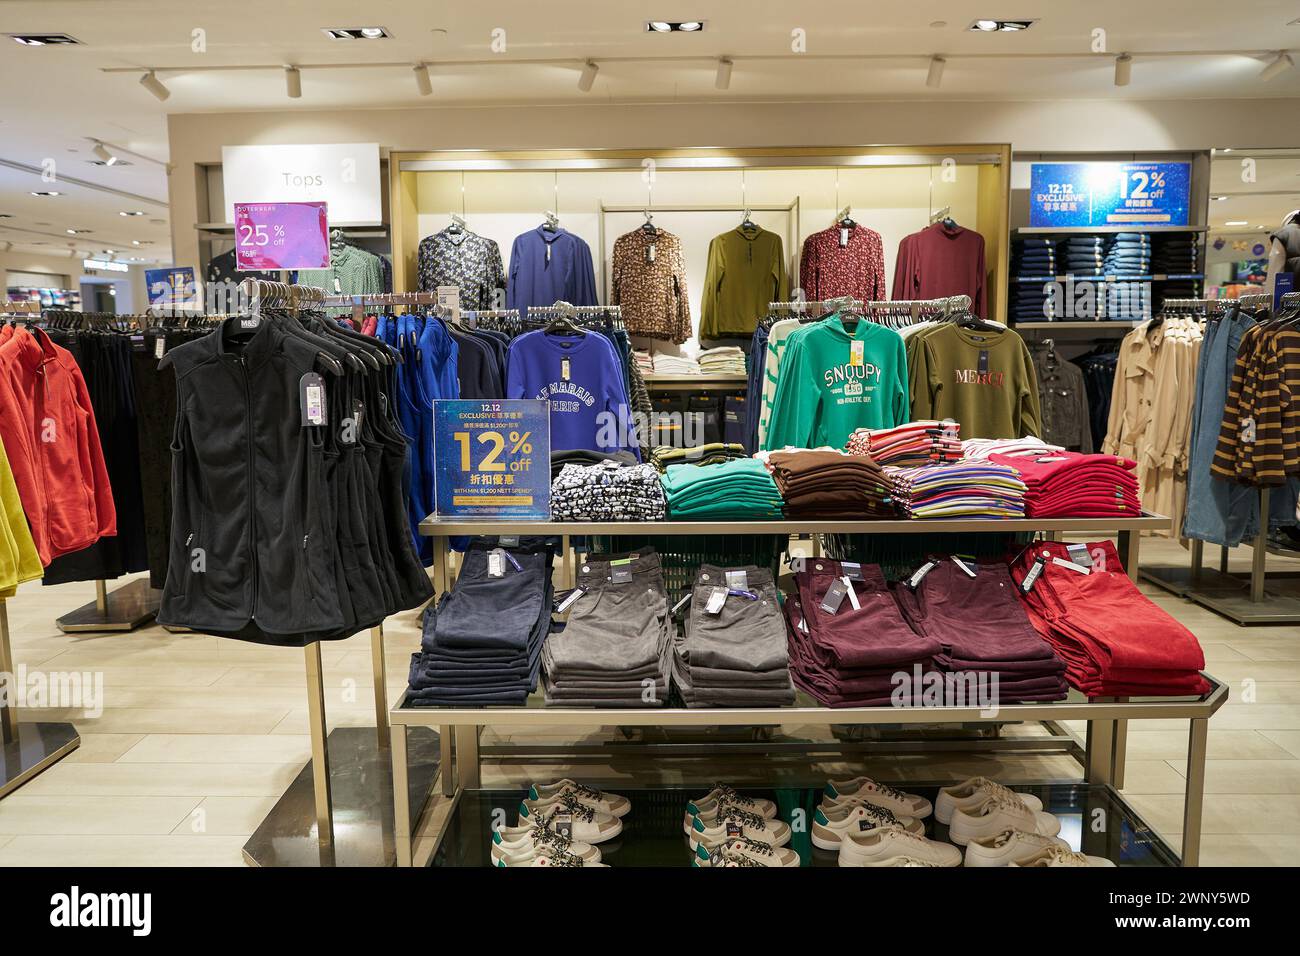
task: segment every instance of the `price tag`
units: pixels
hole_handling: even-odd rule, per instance
[[[864,351],[865,343],[861,340],[853,340],[850,346],[850,366],[863,366],[864,362]]]
[[[323,378],[317,372],[308,372],[301,377],[299,383],[301,423],[303,427],[325,425],[327,420],[326,407],[326,390]]]
[[[738,838],[743,836],[743,826],[738,822],[732,820],[728,820],[726,826],[726,830],[728,838]]]
[[[847,228],[841,227],[839,231],[839,244],[841,248],[846,248],[849,242],[850,230]]]
[[[957,566],[971,578],[976,578],[976,572],[964,561],[959,557],[954,555],[950,558]]]
[[[852,610],[861,610],[860,604],[851,580],[846,574],[840,579],[844,584],[846,591],[846,596],[848,597]]]
[[[934,561],[929,561],[914,572],[912,576],[907,579],[906,584],[910,589],[915,590],[923,580],[926,575],[937,566],[938,562]]]
[[[564,357],[561,361],[561,376],[564,381],[569,381],[571,377],[571,363],[569,357]]]
[[[721,613],[727,597],[727,588],[723,587],[713,587],[705,609],[709,615],[717,615]]]
[[[692,592],[688,591],[673,607],[670,613],[675,615],[685,606],[692,596]]]
[[[733,588],[739,590],[748,590],[747,577],[747,572],[741,568],[736,570],[729,570],[725,572],[726,582],[729,588]]]
[[[846,596],[848,589],[842,579],[836,579],[829,588],[820,605],[821,610],[832,615],[836,614]]]
[[[1092,568],[1093,562],[1091,555],[1089,553],[1087,544],[1083,543],[1073,543],[1067,545],[1067,550],[1072,561],[1084,567]]]
[[[503,553],[499,550],[494,550],[488,553],[488,572],[490,577],[497,578],[503,577],[505,564]]]
[[[652,242],[648,245],[646,255],[646,262],[650,264],[654,263],[656,258],[656,244]]]
[[[164,356],[166,343],[164,336],[160,336],[156,339],[154,353],[156,358],[160,359]]]
[[[840,566],[846,578],[853,581],[863,581],[865,580],[859,563],[853,562],[841,562]]]
[[[560,836],[567,840],[573,840],[573,819],[571,814],[557,814],[552,818],[550,828]]]
[[[586,588],[582,587],[578,587],[570,591],[561,598],[554,606],[555,613],[564,613],[586,593]]]
[[[1028,594],[1033,588],[1045,565],[1045,559],[1040,556],[1035,558],[1035,564],[1029,571],[1021,583],[1020,587],[1023,593]]]
[[[1090,574],[1091,568],[1083,566],[1072,561],[1065,560],[1058,557],[1052,557],[1052,563],[1058,566],[1064,567],[1085,575]]]

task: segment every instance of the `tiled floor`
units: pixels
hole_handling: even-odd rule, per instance
[[[91,585],[24,586],[8,606],[15,660],[31,669],[102,672],[106,694],[102,716],[86,717],[79,711],[44,711],[41,719],[73,720],[82,735],[81,749],[0,803],[0,865],[242,865],[241,846],[309,756],[303,653],[148,628],[130,634],[62,635],[53,619],[94,597]],[[1202,863],[1293,865],[1300,857],[1300,627],[1243,628],[1166,593],[1146,588],[1156,601],[1192,629],[1203,642],[1209,671],[1232,685],[1233,699],[1210,724]],[[1148,821],[1176,846],[1181,834],[1186,724],[1169,721],[1130,725],[1126,794]],[[1078,765],[1064,757],[949,757],[869,760],[879,777],[941,779],[985,772],[1009,781],[1078,776]],[[364,635],[323,647],[330,726],[373,724],[369,637]],[[660,760],[603,767],[586,763],[574,771],[604,780],[631,779],[639,772],[703,783],[714,778],[717,768]],[[393,700],[404,686],[408,655],[418,642],[415,612],[391,619],[386,626],[389,696]],[[486,763],[484,785],[544,777],[570,768]],[[1145,561],[1183,563],[1187,553],[1169,541],[1144,541]],[[1245,682],[1254,682],[1255,703],[1240,702]],[[761,779],[766,767],[756,759],[745,775]],[[1246,567],[1251,552],[1239,548],[1233,566]],[[851,769],[861,764],[843,763],[825,767]],[[1270,557],[1270,567],[1289,563]]]

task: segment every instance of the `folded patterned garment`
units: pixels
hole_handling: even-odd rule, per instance
[[[551,506],[553,521],[662,521],[666,514],[666,502],[657,470],[650,464],[627,465],[617,461],[608,461],[593,465],[566,464],[551,485]]]

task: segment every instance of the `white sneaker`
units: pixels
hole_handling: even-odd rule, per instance
[[[864,831],[880,827],[897,825],[913,833],[924,833],[924,826],[920,821],[905,817],[897,817],[886,809],[867,803],[820,807],[815,811],[810,836],[814,845],[822,849],[839,850],[844,834],[853,831]]]
[[[723,808],[712,818],[707,815],[694,817],[690,840],[690,849],[695,852],[702,844],[708,850],[734,837],[743,837],[777,847],[783,846],[790,841],[791,829],[788,824],[778,820],[769,820],[762,816],[735,808]]]
[[[1017,830],[1047,836],[1056,836],[1060,831],[1060,821],[1050,814],[1029,809],[1025,804],[1013,797],[999,795],[970,810],[955,809],[949,828],[949,837],[953,843],[964,846],[972,840],[991,837],[1006,830]]]
[[[576,855],[564,853],[558,853],[550,855],[538,855],[520,863],[510,862],[503,858],[496,862],[495,866],[503,868],[510,867],[609,867],[607,863],[586,861]]]
[[[688,836],[692,828],[692,820],[694,816],[715,814],[720,805],[733,806],[762,816],[768,819],[775,819],[777,815],[777,806],[773,801],[761,798],[748,797],[740,794],[727,785],[719,784],[705,796],[688,801],[684,817],[684,829]]]
[[[888,810],[900,817],[906,816],[915,819],[922,819],[930,815],[933,809],[930,801],[918,795],[903,792],[864,776],[842,781],[830,781],[825,785],[822,804],[837,805],[852,801],[870,803]]]
[[[994,835],[970,840],[965,851],[965,867],[1000,867],[1026,860],[1053,846],[1069,849],[1068,844],[1060,838],[1017,830],[1005,830]]]
[[[727,840],[710,849],[699,845],[695,852],[695,865],[702,867],[718,866],[724,861],[742,857],[765,867],[799,867],[801,863],[798,853],[787,847],[775,847],[766,843],[748,838],[740,837]]]
[[[1031,794],[1015,792],[996,782],[984,777],[974,777],[952,787],[941,788],[938,794],[934,812],[939,823],[950,824],[955,809],[975,807],[989,799],[992,795],[1013,793],[1032,811],[1042,811],[1042,801]]]
[[[899,865],[891,862],[900,858],[917,860],[943,867],[956,867],[962,864],[962,852],[949,844],[931,840],[895,825],[860,831],[849,830],[845,833],[839,848],[839,866],[844,867],[869,867]]]
[[[1052,846],[1029,858],[1016,862],[1012,862],[1008,866],[1031,867],[1115,867],[1115,863],[1108,859],[1071,851],[1067,848]]]
[[[616,817],[624,817],[630,810],[630,801],[625,797],[611,793],[607,793],[566,778],[551,784],[532,784],[529,791],[529,798],[536,802],[547,802],[555,800],[564,793],[571,793],[583,804]]]
[[[568,816],[571,824],[570,838],[575,842],[598,844],[614,838],[622,832],[623,825],[620,819],[581,803],[572,794],[566,794],[553,801],[539,802],[526,798],[519,804],[519,825],[538,825],[560,833],[557,816]]]
[[[509,865],[518,865],[545,851],[547,855],[556,852],[566,852],[578,856],[585,862],[601,862],[601,851],[591,844],[569,841],[558,834],[539,825],[530,825],[514,827],[503,827],[493,831],[491,853],[494,864],[500,857],[506,859]]]
[[[886,862],[872,865],[883,867],[939,867],[941,864],[917,859],[912,857],[894,857]]]

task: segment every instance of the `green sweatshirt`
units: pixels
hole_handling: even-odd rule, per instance
[[[709,339],[752,335],[758,320],[766,314],[769,302],[788,300],[789,290],[782,241],[778,234],[756,227],[749,229],[739,227],[714,238],[709,247],[706,275],[701,304],[700,339]]]
[[[1010,329],[988,332],[947,324],[927,333],[919,344],[914,369],[912,416],[915,420],[952,418],[961,423],[961,438],[1015,438],[1040,435],[1042,420],[1036,375],[1030,352],[1019,335]]]
[[[889,428],[909,421],[906,352],[902,337],[893,330],[861,318],[851,336],[837,314],[792,333],[782,356],[771,419],[763,444],[764,449],[779,449],[786,446],[843,448],[855,428]]]

